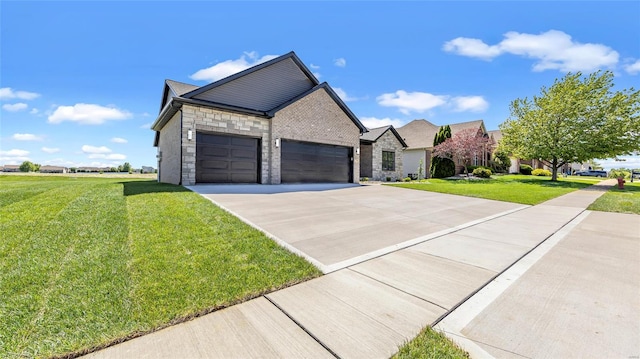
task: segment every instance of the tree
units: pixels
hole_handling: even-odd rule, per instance
[[[558,169],[566,163],[581,162],[597,158],[610,158],[628,154],[640,149],[640,91],[636,91],[632,88],[613,92],[613,73],[609,71],[599,71],[583,78],[580,72],[574,74],[570,73],[560,80],[556,79],[551,88],[542,87],[540,95],[531,100],[527,98],[514,100],[510,107],[511,113],[509,119],[499,126],[503,134],[500,145],[501,150],[510,153],[519,158],[540,160],[552,169],[552,180],[556,182]]]
[[[437,178],[444,178],[449,177],[455,175],[455,163],[451,159],[434,156],[431,162],[430,172],[432,177]],[[449,138],[451,138],[451,130],[449,124],[440,128],[434,139],[433,145],[434,147],[445,141]]]
[[[29,161],[25,161],[19,166],[19,170],[22,172],[35,172],[38,170],[39,166]]]
[[[131,172],[132,169],[130,164],[127,162],[126,162],[122,165],[122,169],[121,172]]]
[[[489,142],[488,138],[484,137],[480,130],[468,128],[458,132],[448,139],[434,147],[433,155],[441,158],[456,159],[464,165],[465,169],[465,173],[468,176],[467,166],[471,165],[474,158],[483,156],[486,146]]]

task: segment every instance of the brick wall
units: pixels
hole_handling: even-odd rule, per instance
[[[268,119],[254,116],[223,111],[210,108],[186,104],[182,107],[183,124],[181,133],[183,142],[182,151],[182,185],[189,185],[195,184],[195,165],[196,137],[195,132],[204,132],[248,136],[261,139],[261,183],[269,183],[269,157],[270,150],[269,123]],[[193,132],[193,136],[192,140],[186,139],[190,128]]]
[[[388,176],[392,181],[403,178],[403,154],[402,152],[403,148],[400,142],[391,131],[387,131],[373,144],[372,159],[372,180],[385,181]],[[382,152],[384,151],[394,152],[395,156],[395,171],[386,171],[382,169]]]
[[[353,169],[353,182],[359,182],[360,159],[355,150],[359,145],[360,132],[358,128],[337,104],[333,100],[324,89],[319,89],[277,112],[272,120],[272,143],[276,138],[321,143],[351,147],[354,154]],[[271,183],[280,183],[280,148],[273,148],[272,163]]]

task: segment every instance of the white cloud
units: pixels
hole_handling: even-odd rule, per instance
[[[337,87],[333,87],[334,92],[345,102],[355,101],[359,99],[357,98],[348,96],[348,94],[342,89]]]
[[[39,110],[36,108],[32,108],[30,112],[28,113],[33,114],[34,114],[34,115],[39,113]]]
[[[140,126],[141,129],[145,129],[149,130],[153,124],[153,122],[150,122],[146,123]]]
[[[54,148],[42,147],[41,149],[43,152],[51,154],[59,152],[61,150],[58,148]]]
[[[399,90],[394,93],[388,93],[380,95],[376,99],[379,105],[389,107],[397,107],[402,113],[407,115],[413,112],[422,113],[433,108],[446,104],[448,96],[442,96],[421,92],[407,92],[403,90]]]
[[[613,68],[618,62],[620,54],[604,44],[582,43],[574,41],[571,36],[561,31],[551,30],[540,34],[528,34],[511,31],[504,34],[504,39],[496,45],[489,45],[478,39],[460,37],[447,42],[443,46],[444,51],[455,53],[459,55],[489,60],[503,54],[513,54],[537,60],[533,66],[533,71],[558,70],[563,72],[592,71],[601,68]]]
[[[190,76],[191,79],[196,80],[202,80],[211,82],[219,80],[228,76],[244,70],[248,68],[267,61],[277,57],[277,55],[266,55],[261,57],[254,51],[251,52],[245,52],[239,59],[231,60],[227,60],[207,68],[199,70]]]
[[[99,125],[111,120],[122,120],[130,118],[132,115],[130,112],[113,107],[109,107],[93,104],[78,103],[72,106],[58,106],[53,113],[48,118],[48,122],[56,124],[66,121],[75,122],[80,124]]]
[[[359,118],[363,125],[369,129],[376,128],[384,126],[392,125],[396,128],[403,126],[405,123],[405,121],[398,119],[385,118],[367,117],[361,117]]]
[[[596,161],[606,170],[610,170],[614,168],[618,168],[639,169],[640,167],[640,154],[635,156],[621,156],[616,159],[611,158],[607,159],[599,160]]]
[[[25,150],[15,149],[4,151],[0,150],[0,161],[7,164],[18,164],[21,162],[30,160],[28,156],[29,156],[30,152]]]
[[[40,96],[40,94],[31,92],[23,91],[13,91],[13,89],[8,87],[0,88],[0,100],[15,99],[32,100]]]
[[[83,145],[82,148],[82,152],[86,154],[105,154],[110,153],[113,151],[112,150],[105,146],[100,146],[100,147],[88,145]]]
[[[24,141],[39,141],[43,140],[43,136],[40,136],[32,134],[24,133],[26,134],[17,133],[12,136],[13,140]]]
[[[321,75],[319,72],[315,72],[311,73],[317,78],[315,79],[320,79]]]
[[[345,67],[346,65],[346,59],[342,58],[337,58],[339,59],[334,60],[334,65],[340,67]]]
[[[13,104],[5,104],[1,107],[5,110],[11,112],[15,112],[24,110],[28,108],[28,105],[24,103],[17,103]]]
[[[468,111],[473,112],[483,112],[487,110],[490,104],[481,96],[459,96],[451,99],[451,103],[453,106],[453,112],[464,112]]]
[[[126,139],[117,137],[115,137],[110,140],[110,141],[114,143],[128,143],[128,141]]]
[[[320,66],[316,65],[315,66],[312,62],[309,67],[310,67],[310,68],[315,70],[320,69]]]
[[[490,46],[484,43],[482,40],[469,38],[459,37],[447,42],[443,46],[443,50],[449,52],[453,52],[459,55],[471,57],[475,57],[486,60],[490,60],[495,57],[501,54],[501,51],[498,46]]]
[[[625,69],[629,74],[634,75],[640,73],[640,60],[636,60],[635,62],[625,65]]]
[[[126,155],[120,154],[103,154],[97,153],[99,154],[91,154],[87,156],[88,158],[93,159],[97,159],[116,160],[124,160],[126,159]]]

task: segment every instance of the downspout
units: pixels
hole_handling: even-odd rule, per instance
[[[178,110],[177,110],[180,114],[180,137],[179,135],[180,141],[180,176],[179,185],[182,185],[183,171],[183,117],[182,108],[181,110],[182,105],[180,103]]]

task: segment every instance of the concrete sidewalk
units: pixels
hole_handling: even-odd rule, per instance
[[[513,263],[525,261],[544,240],[575,233],[566,224],[582,218],[586,205],[603,193],[596,190],[581,190],[533,207],[496,211],[493,216],[483,215],[467,223],[460,223],[448,233],[434,236],[418,235],[395,244],[412,242],[402,249],[366,260],[329,274],[146,336],[141,337],[89,355],[93,358],[149,357],[158,358],[187,357],[195,358],[216,357],[234,358],[259,357],[271,358],[291,357],[386,358],[396,352],[399,345],[415,336],[421,328],[445,318],[442,323],[453,320],[466,303],[475,301],[473,294],[488,283],[499,282]],[[467,341],[466,336],[490,343],[497,338],[481,337],[488,334],[481,328],[494,328],[498,322],[487,323],[501,307],[497,305],[472,324],[463,322],[477,317],[467,315],[456,322],[465,324],[454,335]],[[476,199],[439,195],[449,198],[440,202],[446,209],[441,213],[429,213],[439,218],[455,218],[465,212],[459,202],[474,203]],[[623,235],[630,238],[627,249],[634,249],[634,226],[618,226]],[[351,196],[358,198],[358,193],[313,192],[340,198],[345,206],[352,206],[343,200]],[[518,316],[526,307],[520,309],[515,301],[504,315]],[[468,340],[481,356],[489,353],[488,349]],[[399,192],[413,198],[422,192],[394,188]],[[479,315],[489,303],[474,308]],[[521,323],[520,331],[529,330],[530,324]],[[376,207],[375,198],[371,198],[367,208]],[[292,202],[303,200],[305,196],[292,196]],[[530,293],[532,286],[526,286],[522,293]],[[524,271],[507,280],[514,282]],[[630,316],[637,307],[634,303],[632,311],[623,313]],[[564,345],[585,345],[579,341]],[[393,232],[379,235],[394,237]],[[594,225],[599,228],[603,223],[595,221]],[[591,297],[580,297],[588,302]],[[257,197],[252,200],[267,200]],[[556,258],[553,263],[563,260]]]

